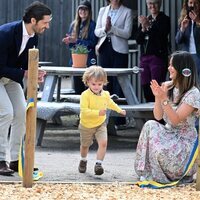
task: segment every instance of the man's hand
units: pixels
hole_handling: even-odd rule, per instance
[[[46,71],[42,70],[43,69],[38,68],[38,83],[40,83],[44,82],[44,76],[46,75]],[[24,75],[25,78],[28,78],[28,70],[25,70]]]
[[[46,71],[43,70],[39,68],[38,71],[38,83],[40,83],[44,82],[44,76],[46,75]]]
[[[28,70],[25,70],[24,75],[25,78],[28,78]]]

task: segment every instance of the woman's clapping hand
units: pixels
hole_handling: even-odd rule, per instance
[[[152,80],[150,85],[152,92],[155,97],[161,99],[159,100],[166,99],[167,97],[167,95],[168,89],[166,85],[166,84],[163,83],[161,86],[158,84],[156,80]]]

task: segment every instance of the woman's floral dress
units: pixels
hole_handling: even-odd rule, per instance
[[[162,183],[168,183],[172,181],[180,179],[183,174],[184,170],[189,158],[192,149],[195,141],[197,137],[197,131],[195,127],[195,122],[197,115],[197,111],[194,111],[186,120],[180,123],[176,126],[172,126],[166,115],[163,117],[167,125],[163,125],[154,120],[150,120],[145,123],[143,128],[141,132],[136,151],[135,170],[138,176],[141,177],[141,176],[146,180],[153,180]],[[195,108],[200,109],[200,92],[195,86],[184,95],[180,104],[176,107],[172,105],[175,110],[180,106],[183,102]],[[196,170],[196,166],[192,166],[194,167],[188,172],[187,176],[190,176],[194,174]],[[173,92],[176,98],[178,94],[178,89],[175,88]]]

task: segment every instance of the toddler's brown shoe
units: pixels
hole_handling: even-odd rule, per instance
[[[94,168],[95,174],[96,175],[102,175],[104,172],[104,170],[101,164],[100,163],[96,163]]]
[[[78,168],[80,173],[85,173],[86,171],[87,165],[87,161],[81,160],[80,159],[79,167]]]

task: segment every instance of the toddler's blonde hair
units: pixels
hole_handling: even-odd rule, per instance
[[[104,69],[100,66],[93,65],[93,66],[88,67],[84,73],[82,79],[83,83],[87,86],[88,86],[87,82],[92,78],[93,78],[98,81],[103,81],[104,85],[107,85],[108,81],[107,78],[107,74]]]

